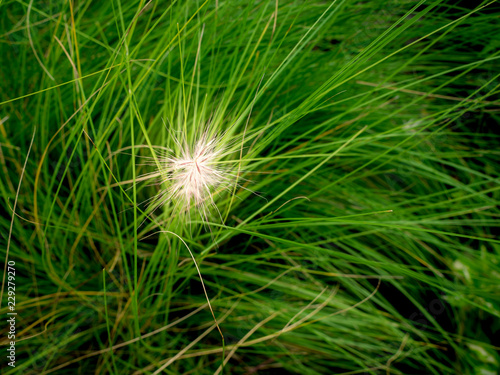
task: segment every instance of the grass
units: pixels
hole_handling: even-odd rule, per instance
[[[500,7],[497,1],[289,1],[89,1],[83,2],[3,0],[0,4],[0,193],[4,208],[0,217],[1,259],[16,262],[16,368],[9,367],[2,357],[2,374],[493,374],[500,370],[498,331],[500,327],[500,242],[495,235],[500,212],[498,111],[500,106],[500,45],[496,26]],[[223,135],[219,143],[227,150],[214,164],[230,174],[230,186],[210,186],[208,215],[200,215],[200,207],[185,201],[166,200],[161,206],[149,203],[171,183],[159,180],[166,150],[178,156],[183,146],[176,138],[195,144],[206,130],[210,136]],[[4,275],[0,313],[7,320],[8,277]],[[0,327],[2,346],[9,346],[7,322]]]

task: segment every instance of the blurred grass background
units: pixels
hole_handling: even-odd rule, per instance
[[[17,367],[13,370],[2,357],[2,374],[499,374],[500,248],[495,232],[499,214],[499,5],[497,1],[271,1],[120,1],[4,1],[0,3],[0,213],[0,258],[16,261]],[[155,171],[147,162],[163,147],[177,149],[172,133],[197,140],[208,122],[215,132],[226,132],[234,144],[224,162],[238,161],[241,174],[238,188],[215,196],[220,216],[214,211],[206,226],[193,208],[190,218],[180,214],[172,202],[155,211],[145,203],[163,187],[141,181],[141,175]],[[166,230],[173,231],[188,244],[199,266],[223,340],[209,308],[196,268],[184,243]],[[4,284],[0,314],[6,318],[7,296]],[[2,324],[0,343],[7,345],[7,324]]]

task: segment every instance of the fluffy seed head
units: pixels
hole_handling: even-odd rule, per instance
[[[224,183],[226,178],[223,170],[217,168],[216,164],[220,156],[221,151],[216,149],[215,139],[209,140],[203,138],[191,149],[185,146],[181,150],[179,157],[172,157],[166,163],[164,172],[167,178],[165,179],[171,181],[170,192],[170,198],[175,200],[180,199],[189,205],[193,203],[197,206],[202,205],[207,198],[211,200],[211,194],[214,188]]]
[[[218,136],[209,137],[206,131],[194,144],[188,145],[186,141],[181,142],[174,137],[174,141],[177,146],[177,152],[169,151],[159,157],[153,164],[158,168],[156,184],[161,186],[159,193],[153,198],[150,204],[154,210],[168,203],[173,204],[175,210],[181,211],[189,214],[192,207],[201,214],[203,220],[207,223],[211,206],[221,216],[215,204],[215,197],[224,190],[231,191],[237,182],[237,175],[233,172],[236,162],[227,162],[221,163],[222,159],[229,154],[230,145]]]

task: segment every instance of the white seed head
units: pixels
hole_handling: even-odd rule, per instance
[[[199,140],[190,146],[185,141],[181,144],[177,139],[173,139],[177,145],[178,152],[169,151],[157,159],[154,164],[158,167],[159,177],[156,182],[161,188],[158,194],[152,200],[150,204],[154,210],[166,204],[171,203],[175,209],[187,213],[193,208],[199,212],[203,220],[207,223],[211,207],[220,214],[215,203],[215,197],[224,190],[231,192],[237,182],[237,175],[233,171],[236,163],[221,163],[222,159],[230,153],[228,143],[223,141],[221,136],[209,137],[205,132]]]
[[[202,205],[205,200],[210,198],[213,189],[222,184],[225,178],[222,170],[216,168],[216,164],[219,159],[220,150],[216,150],[215,139],[209,140],[203,139],[198,141],[194,148],[183,147],[180,153],[179,157],[172,157],[166,164],[163,173],[167,180],[171,180],[170,193],[170,199],[176,200],[180,199],[189,205],[193,203],[197,206]]]

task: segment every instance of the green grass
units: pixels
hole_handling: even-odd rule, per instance
[[[500,370],[500,240],[495,235],[500,209],[498,112],[500,107],[500,40],[498,36],[499,2],[421,1],[182,1],[0,1],[0,193],[3,209],[0,218],[0,259],[16,262],[16,368],[9,367],[3,353],[1,374],[497,374]],[[213,191],[216,207],[204,218],[195,205],[186,212],[172,199],[159,207],[147,203],[170,184],[143,177],[157,172],[167,147],[179,155],[177,138],[196,143],[206,128],[211,135],[225,133],[221,143],[229,148],[218,166],[232,166],[231,188]],[[7,349],[8,278],[4,276],[1,308],[0,343]]]

